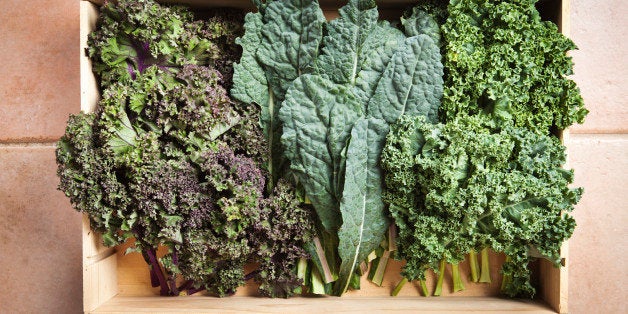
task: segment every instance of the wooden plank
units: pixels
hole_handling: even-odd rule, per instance
[[[114,248],[105,247],[102,243],[102,237],[91,230],[88,216],[83,214],[82,241],[83,269],[83,303],[84,311],[89,311],[97,307],[117,294],[118,287],[116,274],[117,262]],[[92,112],[98,103],[99,95],[97,82],[91,70],[92,66],[90,60],[85,53],[88,35],[95,27],[99,7],[87,1],[80,1],[80,60],[81,110],[85,112]]]
[[[466,313],[470,312],[489,313],[552,313],[551,309],[542,303],[526,300],[515,300],[479,297],[475,298],[459,297],[451,298],[375,297],[368,298],[334,297],[302,297],[287,299],[278,299],[243,297],[217,298],[197,296],[175,298],[161,297],[116,297],[91,313],[171,313],[292,313],[373,313],[377,312],[396,313],[412,313],[416,312],[441,313]]]
[[[568,243],[567,241],[561,246],[562,267],[558,268],[548,261],[542,259],[539,269],[539,282],[540,280],[539,294],[551,307],[555,311],[559,313],[568,313]],[[569,36],[570,28],[570,0],[562,0],[560,6],[559,19],[558,21],[559,29],[564,36]],[[569,134],[569,129],[562,131],[560,135],[563,145],[568,144]],[[568,162],[563,167],[569,168]]]
[[[176,0],[156,0],[161,3],[173,3],[189,5],[193,7],[203,8],[212,7],[229,7],[249,9],[253,9],[252,0]],[[415,0],[377,0],[378,6],[382,8],[396,8],[410,6],[417,2]],[[332,7],[337,8],[339,3],[344,3],[343,1],[331,0],[318,0],[322,8],[330,8]],[[103,0],[86,0],[98,5],[102,5]]]
[[[104,303],[108,301],[118,293],[118,286],[116,273],[117,265],[117,259],[115,254],[100,261],[88,266],[84,266],[83,273],[83,285],[84,293],[83,297],[84,307],[84,311],[88,312],[100,306]]]
[[[92,72],[92,65],[91,61],[86,55],[85,50],[87,47],[87,40],[88,36],[95,28],[96,22],[98,15],[98,7],[95,5],[87,1],[80,1],[80,75],[81,97],[81,110],[85,112],[90,112],[94,111],[100,96],[97,82],[95,77]]]

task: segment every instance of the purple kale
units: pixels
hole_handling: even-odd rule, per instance
[[[175,73],[183,66],[189,64],[217,66],[219,70],[228,70],[236,56],[230,47],[241,29],[235,26],[236,22],[227,18],[238,18],[236,14],[223,18],[217,17],[209,21],[195,20],[193,15],[186,7],[161,5],[152,0],[118,0],[106,1],[102,7],[96,30],[89,37],[89,46],[87,52],[94,62],[93,70],[101,79],[103,89],[116,82],[134,80],[140,76],[151,66],[155,65],[162,69]]]
[[[262,294],[271,297],[288,297],[299,291],[304,282],[296,276],[295,268],[301,258],[308,258],[307,254],[303,247],[305,243],[311,240],[313,232],[312,225],[312,212],[301,205],[290,185],[282,179],[277,184],[272,194],[262,202],[261,212],[259,221],[254,225],[249,235],[251,243],[256,247],[254,259],[259,265],[259,270],[254,278],[260,285],[259,289]]]

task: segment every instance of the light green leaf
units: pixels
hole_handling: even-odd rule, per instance
[[[346,166],[346,175],[342,201],[340,207],[343,223],[339,231],[339,255],[342,261],[340,268],[340,275],[335,287],[335,294],[340,295],[346,291],[350,284],[355,269],[371,252],[377,248],[384,237],[389,225],[382,198],[382,172],[379,166],[380,155],[383,148],[388,130],[388,126],[382,119],[360,119],[355,125],[351,133],[351,138],[348,148]]]
[[[347,144],[350,136],[352,126],[363,114],[361,107],[351,92],[350,88],[337,84],[322,76],[308,75],[300,76],[288,91],[285,101],[280,112],[280,118],[284,125],[282,139],[287,157],[291,160],[291,167],[303,185],[325,229],[334,233],[340,226],[339,201],[342,191]]]
[[[406,39],[403,45],[399,46],[378,84],[374,95],[370,100],[368,106],[368,116],[382,119],[390,124],[394,123],[402,114],[427,116],[429,122],[437,122],[437,114],[443,91],[443,69],[440,50],[433,40],[426,35],[420,35]]]

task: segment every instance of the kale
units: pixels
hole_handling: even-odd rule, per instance
[[[239,59],[239,53],[232,40],[241,32],[237,14],[218,14],[207,21],[195,20],[191,11],[182,6],[167,6],[161,5],[152,0],[107,0],[101,8],[96,30],[89,35],[87,53],[93,61],[93,70],[99,77],[103,89],[116,82],[133,80],[154,64],[163,70],[175,73],[184,65],[194,64],[214,66],[230,76],[233,61]]]
[[[356,280],[356,268],[380,243],[389,224],[381,197],[381,171],[378,160],[388,128],[401,114],[424,115],[436,123],[439,100],[442,94],[442,65],[438,47],[432,38],[422,32],[404,33],[387,22],[378,20],[379,15],[375,2],[353,0],[339,10],[339,18],[325,23],[318,1],[305,3],[287,0],[258,3],[259,12],[247,14],[244,35],[239,41],[243,48],[243,57],[235,67],[233,95],[245,103],[257,103],[262,109],[261,122],[268,140],[272,144],[268,151],[272,161],[269,169],[274,178],[284,177],[299,182],[317,214],[318,248],[311,243],[308,248],[326,284],[336,281],[333,293],[341,296]],[[426,17],[416,17],[420,25]]]
[[[456,117],[474,114],[490,114],[498,123],[527,128],[538,134],[545,135],[555,128],[565,129],[574,123],[581,123],[588,112],[584,107],[583,100],[574,81],[565,76],[573,74],[573,63],[567,52],[577,48],[572,41],[560,33],[554,23],[542,20],[535,6],[535,0],[487,1],[472,0],[468,1],[450,1],[447,20],[441,27],[445,44],[445,87],[441,113],[444,121],[453,121]]]
[[[70,116],[65,134],[59,142],[57,152],[59,187],[70,199],[76,210],[87,214],[94,229],[103,233],[104,245],[113,246],[135,238],[128,252],[140,251],[149,266],[152,286],[160,288],[160,295],[175,295],[203,290],[218,296],[231,295],[247,280],[253,278],[261,283],[260,292],[272,297],[287,297],[300,288],[302,281],[297,276],[294,265],[308,255],[302,247],[310,239],[311,213],[295,199],[293,188],[283,181],[273,189],[268,188],[269,176],[266,150],[268,146],[258,123],[261,109],[231,99],[225,87],[231,84],[232,63],[240,53],[234,41],[240,29],[236,14],[220,12],[206,22],[194,21],[190,12],[181,7],[166,7],[149,0],[133,1],[109,1],[102,7],[99,28],[91,36],[89,51],[103,87],[102,97],[95,112]],[[259,269],[248,275],[244,273],[244,264],[258,264]],[[166,247],[165,256],[157,256],[158,247]]]
[[[583,189],[568,187],[573,180],[573,171],[562,169],[565,159],[564,148],[556,137],[538,135],[524,128],[499,125],[483,116],[458,118],[446,124],[430,124],[420,117],[403,117],[391,128],[382,157],[382,166],[386,172],[384,199],[388,204],[399,229],[398,248],[400,256],[408,261],[402,273],[410,280],[424,280],[426,269],[443,269],[441,261],[458,264],[470,250],[490,247],[496,251],[505,253],[509,258],[502,269],[505,278],[502,291],[509,296],[532,296],[535,290],[530,283],[529,260],[541,256],[559,266],[561,242],[571,237],[576,223],[569,213],[580,198]]]

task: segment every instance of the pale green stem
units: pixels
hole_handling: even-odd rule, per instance
[[[510,275],[504,274],[502,277],[502,281],[501,288],[502,292],[510,283],[510,282],[512,279]],[[510,257],[507,256],[505,262],[509,262],[510,261]]]
[[[419,282],[422,294],[426,297],[429,296],[429,292],[427,288],[426,283],[424,280],[419,280]]]
[[[484,283],[492,283],[490,271],[489,256],[489,250],[487,246],[486,248],[482,249],[481,254],[481,272],[479,282]]]
[[[472,249],[469,253],[469,262],[471,277],[471,281],[474,282],[478,282],[479,278],[480,269],[479,268],[478,262],[477,255],[476,251]]]
[[[311,282],[310,292],[314,294],[322,295],[325,294],[325,285],[322,280],[321,276],[316,267],[313,267],[312,270],[311,275],[311,279],[310,284]]]
[[[456,292],[464,290],[464,286],[462,281],[460,277],[459,264],[457,263],[453,263],[452,265],[451,263],[452,271],[453,287],[453,291]]]
[[[439,269],[439,274],[438,279],[435,290],[433,295],[436,296],[440,296],[442,292],[442,288],[444,277],[445,272],[445,268],[446,264],[444,259],[443,258],[440,262]]]
[[[378,286],[382,286],[383,282],[384,276],[388,262],[389,261],[391,252],[385,250],[380,258],[374,260],[371,266],[371,269],[369,273],[369,279]]]
[[[391,294],[393,296],[397,296],[400,291],[403,287],[408,281],[408,279],[407,278],[403,278],[394,289]]]

